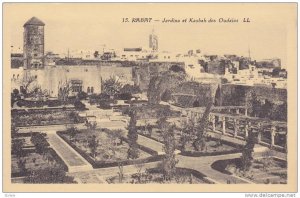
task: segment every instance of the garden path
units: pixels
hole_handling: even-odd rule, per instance
[[[229,180],[232,184],[234,183],[241,184],[250,183],[245,180],[235,177],[234,176],[225,174],[213,169],[211,166],[215,161],[222,160],[237,158],[238,158],[242,155],[239,153],[235,154],[221,155],[215,156],[195,157],[191,157],[178,155],[175,157],[179,160],[177,166],[177,167],[186,168],[192,169],[200,172],[204,174],[211,179],[217,182],[217,183],[226,184]]]
[[[48,133],[48,141],[50,145],[57,153],[60,157],[65,163],[68,167],[68,172],[72,172],[85,171],[92,170],[93,168],[83,157],[72,148],[54,132],[52,133]]]

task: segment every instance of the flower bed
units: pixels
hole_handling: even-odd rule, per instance
[[[49,125],[68,124],[82,123],[85,121],[84,118],[80,117],[76,111],[70,110],[65,110],[59,109],[51,110],[47,109],[49,110],[39,111],[16,111],[12,112],[12,122],[14,122],[18,127],[27,126],[40,126]]]

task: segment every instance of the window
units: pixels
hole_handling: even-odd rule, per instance
[[[15,78],[15,74],[13,74],[13,80]]]
[[[94,87],[91,87],[91,93],[94,93]]]
[[[90,87],[87,88],[87,93],[90,93]]]
[[[37,79],[37,75],[35,75],[35,79]]]
[[[34,54],[34,57],[37,57],[37,54]]]

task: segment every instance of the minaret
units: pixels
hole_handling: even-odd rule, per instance
[[[152,29],[152,32],[149,36],[149,48],[153,51],[157,51],[158,49],[158,38],[156,34],[155,36],[154,29]]]
[[[44,28],[45,24],[42,21],[35,17],[33,17],[27,21],[24,25],[24,36],[23,34],[24,42],[24,69],[43,69],[44,67]]]

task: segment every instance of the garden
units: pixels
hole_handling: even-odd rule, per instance
[[[130,148],[128,141],[125,137],[124,131],[119,130],[99,129],[95,126],[91,126],[86,129],[78,130],[74,128],[64,131],[57,132],[57,134],[79,153],[88,161],[91,163],[94,168],[108,167],[113,166],[117,166],[122,163],[123,164],[134,164],[134,162],[140,163],[144,162],[160,160],[160,156],[154,156],[155,152],[151,150],[140,145],[139,144],[137,150],[138,154],[137,157],[133,159],[128,159],[128,151]]]
[[[46,169],[51,168],[59,168],[66,171],[67,167],[66,166],[53,149],[49,148],[49,145],[46,139],[46,134],[40,133],[33,133],[19,134],[12,139],[12,148],[11,155],[12,153],[11,166],[11,173],[12,177],[16,177],[29,176],[32,172]]]
[[[107,183],[112,184],[128,183],[135,184],[200,184],[209,183],[204,177],[206,176],[196,171],[190,170],[191,169],[177,168],[176,167],[174,175],[175,176],[170,179],[166,179],[163,173],[163,170],[159,168],[153,168],[144,170],[146,171],[141,171],[143,166],[139,166],[138,169],[137,173],[131,174],[124,174],[122,173],[122,169],[120,166],[120,172],[119,170],[118,175],[109,177],[106,180]]]
[[[78,112],[74,110],[70,109],[48,109],[46,110],[41,111],[35,110],[27,110],[29,111],[22,110],[12,111],[12,121],[17,127],[32,126],[56,125],[63,124],[69,124],[84,123],[85,119],[79,116]]]
[[[287,163],[285,160],[281,159],[271,156],[262,156],[264,157],[254,158],[249,169],[245,171],[243,170],[241,158],[239,158],[228,160],[221,160],[216,162],[212,164],[212,168],[224,173],[234,175],[248,180],[254,183],[259,184],[287,184]]]
[[[196,134],[192,134],[184,132],[184,129],[181,129],[177,127],[175,127],[173,131],[175,139],[175,142],[177,149],[181,150],[181,154],[184,155],[193,155],[198,156],[223,154],[234,153],[238,152],[241,148],[239,146],[232,143],[226,141],[221,139],[221,134],[217,137],[206,136],[205,139],[205,146],[199,150],[195,149],[194,143],[196,139]],[[152,139],[157,141],[163,143],[164,139],[163,135],[163,131],[157,126],[144,125],[146,126],[139,127],[138,133]]]

